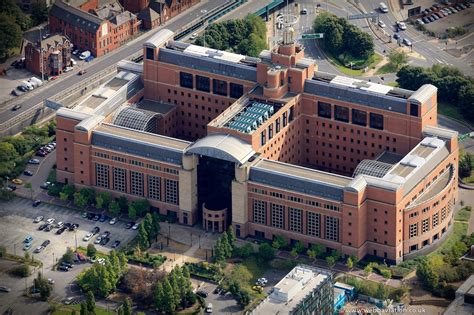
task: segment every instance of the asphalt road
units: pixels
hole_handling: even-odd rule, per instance
[[[97,73],[114,64],[141,50],[144,43],[158,31],[164,28],[175,31],[206,13],[201,10],[209,11],[229,0],[211,0],[205,1],[192,8],[189,12],[179,15],[168,22],[163,26],[147,33],[141,37],[102,57],[93,60],[87,68],[87,74],[80,76],[76,75],[78,71],[74,71],[72,75],[59,79],[51,84],[49,84],[42,89],[39,89],[38,92],[22,102],[22,108],[14,112],[8,108],[4,108],[0,112],[0,123],[6,122],[13,117],[18,115],[39,103],[82,81],[86,80]],[[236,9],[245,9],[245,7]]]

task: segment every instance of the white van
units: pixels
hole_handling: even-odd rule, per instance
[[[84,51],[84,53],[83,51],[79,57],[82,61],[83,60],[89,57],[90,55],[91,57],[91,52],[89,51]]]
[[[208,303],[207,307],[206,308],[206,313],[212,313],[213,311],[213,307],[212,303]]]
[[[379,4],[379,8],[382,13],[388,13],[388,8],[386,4],[382,2]]]
[[[22,81],[20,82],[22,86],[23,86],[29,90],[33,90],[34,88],[34,86],[30,83],[26,81]]]
[[[29,83],[35,82],[37,86],[41,86],[43,85],[43,81],[35,77],[31,77],[33,78],[30,78],[28,82],[31,82]]]
[[[71,57],[71,62],[72,66],[76,66],[77,64],[77,62],[73,59]]]

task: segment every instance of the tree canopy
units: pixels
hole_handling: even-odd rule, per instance
[[[235,19],[213,24],[207,27],[205,33],[205,39],[203,35],[196,39],[196,44],[198,45],[210,47],[216,49],[229,51],[245,55],[257,57],[261,51],[267,47],[266,42],[266,27],[264,21],[260,17],[253,15],[249,15],[244,19]]]

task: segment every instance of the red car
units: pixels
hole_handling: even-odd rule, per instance
[[[82,69],[84,70],[80,70],[78,73],[78,75],[82,75],[88,72],[86,71],[88,70]]]
[[[54,76],[50,78],[51,81],[54,80],[58,79],[58,76]]]

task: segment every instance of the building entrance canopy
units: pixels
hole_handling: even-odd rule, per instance
[[[202,155],[218,159],[240,164],[247,162],[255,153],[251,145],[236,137],[226,134],[212,134],[198,140],[186,149],[185,153],[192,154]]]

